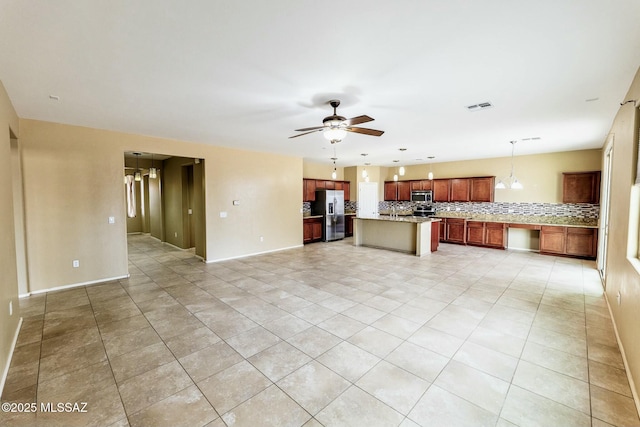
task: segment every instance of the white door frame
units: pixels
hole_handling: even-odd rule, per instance
[[[601,180],[600,215],[597,258],[597,268],[600,274],[603,285],[606,289],[606,270],[608,246],[609,217],[610,211],[611,168],[612,163],[614,135],[610,134],[607,139],[603,152],[603,168]]]

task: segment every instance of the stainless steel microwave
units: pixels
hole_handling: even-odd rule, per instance
[[[432,203],[432,191],[428,190],[424,191],[412,191],[411,194],[411,201],[413,202],[424,203]]]

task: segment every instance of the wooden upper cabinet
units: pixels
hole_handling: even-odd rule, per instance
[[[408,181],[398,181],[397,190],[398,188],[397,196],[397,200],[400,201],[410,201],[411,199],[411,191],[410,182]]]
[[[475,202],[493,202],[494,200],[495,177],[479,177],[475,178],[471,178],[470,197],[470,201]]]
[[[343,184],[344,197],[344,201],[350,201],[350,182],[348,181],[344,181]]]
[[[590,172],[579,172],[563,173],[563,203],[587,203],[598,204],[599,202],[600,190],[600,171],[592,171]]]
[[[423,180],[421,181],[422,185],[422,190],[432,190],[433,188],[433,181],[431,180]]]
[[[384,200],[387,201],[396,201],[397,199],[397,190],[398,186],[396,181],[386,181],[384,184]]]
[[[410,185],[411,191],[418,191],[422,190],[422,181],[418,180],[414,181],[410,181]]]
[[[334,185],[334,189],[337,190],[343,190],[344,188],[344,182],[340,181],[335,181]]]
[[[303,201],[315,201],[316,181],[315,179],[303,179],[303,189],[304,193],[303,197]]]
[[[432,183],[433,187],[433,202],[446,202],[450,201],[449,195],[450,185],[450,179],[434,179]]]
[[[455,202],[468,202],[470,199],[470,192],[471,182],[469,178],[455,178],[450,180],[450,201]]]
[[[325,184],[324,188],[330,190],[334,190],[335,188],[335,181],[333,181],[327,180],[326,182],[325,180]]]

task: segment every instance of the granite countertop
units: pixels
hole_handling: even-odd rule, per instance
[[[324,216],[322,215],[317,215],[307,214],[303,214],[303,219],[310,219],[317,218],[321,218]]]
[[[501,222],[513,224],[544,225],[550,225],[574,227],[598,228],[598,220],[594,218],[582,218],[558,216],[542,216],[526,215],[504,214],[478,214],[466,212],[438,212],[436,216],[442,218],[462,218],[471,221],[496,222]]]
[[[385,221],[402,222],[417,223],[430,222],[434,222],[441,221],[441,218],[427,217],[417,217],[413,216],[405,215],[404,216],[400,215],[396,217],[393,217],[389,215],[379,215],[371,217],[358,217],[355,219],[374,220]]]

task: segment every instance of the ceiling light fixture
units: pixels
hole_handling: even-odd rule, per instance
[[[334,168],[331,175],[333,180],[337,179],[337,175],[336,162],[337,158],[335,157],[334,157],[330,159],[334,160],[333,161]]]
[[[368,173],[366,169],[366,167],[367,163],[365,161],[365,166],[363,169],[362,174],[362,178],[364,178],[368,183]],[[365,153],[362,153],[361,156],[363,156],[363,160],[369,154]]]
[[[149,170],[149,178],[154,179],[158,178],[157,177],[157,170],[154,166],[154,162],[153,153],[152,155],[152,164],[150,169]]]
[[[400,166],[399,170],[399,174],[400,176],[404,176],[405,174],[405,170],[404,166]],[[398,150],[402,153],[408,149],[405,148],[401,148]],[[401,156],[402,158],[402,155]]]
[[[138,182],[140,182],[142,178],[141,175],[141,173],[139,169],[139,155],[140,157],[141,153],[133,153],[136,157],[136,170],[134,176],[134,180]]]
[[[324,124],[329,128],[323,132],[324,137],[328,140],[333,144],[340,142],[346,137],[347,132],[344,128],[343,122],[339,120],[332,120]]]
[[[515,175],[514,170],[514,155],[515,145],[517,141],[509,141],[512,145],[511,162],[511,170],[510,175],[508,179],[509,187],[511,189],[517,189],[515,190],[523,189],[523,185],[519,181]],[[499,180],[495,187],[497,189],[504,189],[508,186],[502,181],[504,180]]]
[[[432,170],[432,160],[436,157],[434,156],[428,156],[429,161],[430,159],[430,164],[429,168],[428,177],[429,180],[433,180],[434,178],[434,176]]]

